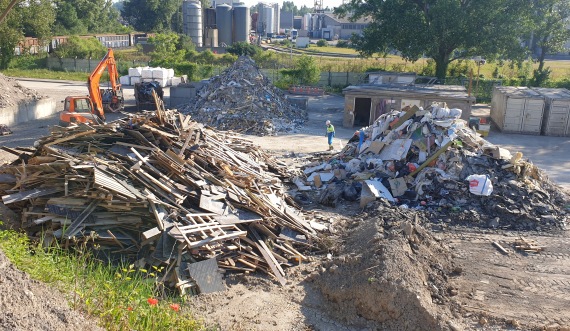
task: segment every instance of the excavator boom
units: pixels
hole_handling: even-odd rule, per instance
[[[119,75],[113,51],[110,47],[107,53],[100,62],[91,74],[88,80],[88,86],[89,94],[93,103],[94,109],[94,113],[103,119],[105,119],[105,108],[114,112],[122,109],[124,104],[121,85],[119,81]],[[100,79],[106,68],[108,72],[111,85],[111,90],[100,90]],[[105,95],[105,105],[103,98]]]

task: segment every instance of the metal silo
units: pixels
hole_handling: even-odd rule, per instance
[[[216,10],[213,8],[205,8],[203,14],[203,18],[204,28],[217,28],[216,23]]]
[[[232,32],[233,27],[232,8],[231,6],[224,4],[216,6],[216,23],[218,30],[218,41],[220,46],[230,46],[232,43]]]
[[[193,43],[198,47],[202,47],[203,43],[202,34],[202,11],[201,6],[199,2],[189,1],[183,1],[183,33],[191,37]]]
[[[272,7],[264,7],[263,10],[263,22],[265,26],[265,32],[269,37],[270,33],[272,36],[275,32],[274,27],[274,8]]]
[[[245,42],[249,43],[250,21],[250,11],[249,7],[243,5],[239,5],[234,7],[233,11],[234,27],[234,35],[233,42]]]

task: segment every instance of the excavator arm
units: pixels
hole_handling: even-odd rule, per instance
[[[89,94],[93,104],[93,113],[97,115],[104,120],[105,118],[105,109],[115,112],[124,108],[124,100],[117,67],[113,51],[110,47],[107,53],[100,62],[91,74],[88,80],[88,86]],[[111,85],[111,88],[107,90],[100,90],[100,79],[105,69],[107,69]]]

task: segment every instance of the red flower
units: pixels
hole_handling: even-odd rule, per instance
[[[170,308],[175,311],[178,312],[180,309],[180,305],[178,304],[170,304]]]
[[[147,301],[149,304],[149,305],[153,306],[158,304],[158,299],[152,298],[148,298]]]
[[[127,307],[128,312],[129,311],[133,311],[133,308],[131,307]]]

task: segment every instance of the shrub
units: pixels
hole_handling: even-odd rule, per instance
[[[325,39],[321,39],[317,41],[316,45],[319,47],[324,47],[328,45],[327,41]]]
[[[343,48],[350,48],[351,46],[352,45],[348,42],[350,41],[344,40],[338,40],[336,46],[336,47]]]
[[[54,50],[53,54],[60,58],[78,58],[85,59],[90,57],[93,58],[102,58],[106,54],[107,50],[95,37],[84,39],[77,36],[70,36],[66,43],[60,45]]]
[[[250,44],[246,42],[235,42],[237,43],[233,43],[230,47],[226,48],[226,51],[231,54],[238,56],[242,56],[245,55],[253,57],[259,53],[260,53],[261,49],[261,48],[255,45]]]

